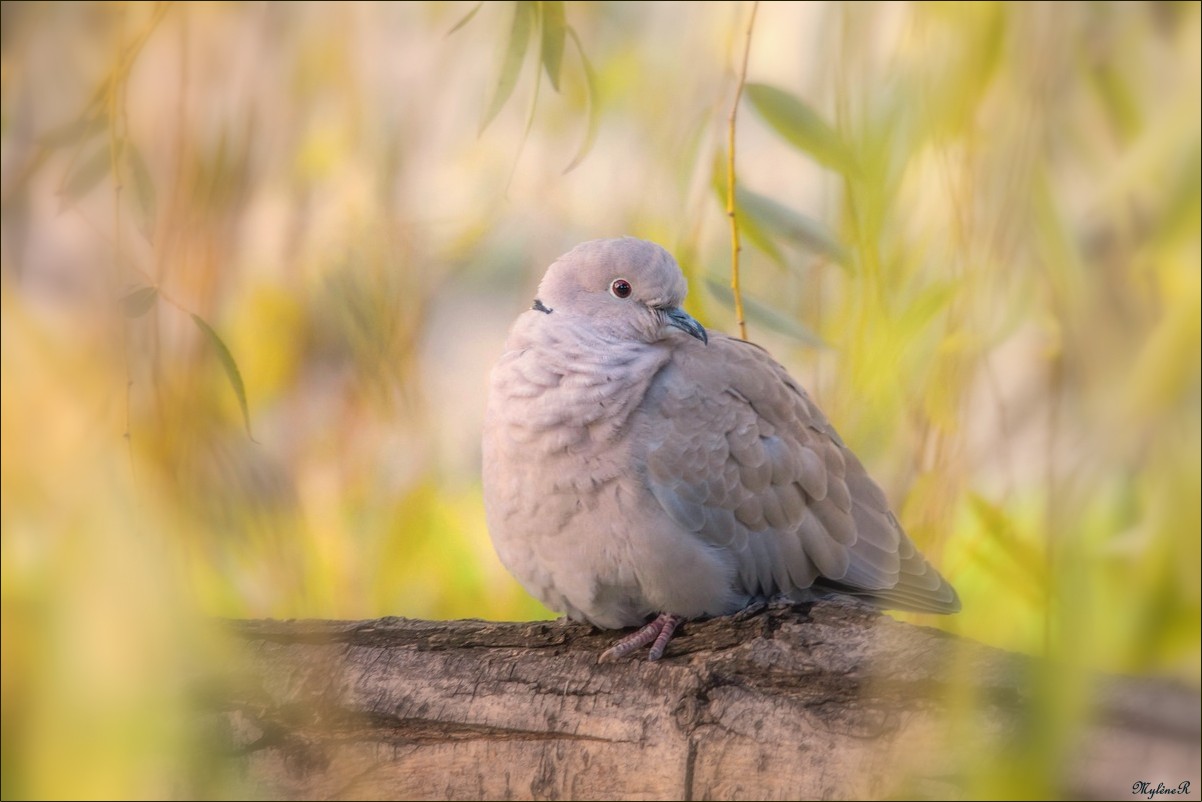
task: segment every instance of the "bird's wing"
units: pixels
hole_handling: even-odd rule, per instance
[[[715,333],[707,346],[684,342],[652,384],[644,400],[646,481],[653,495],[675,521],[711,545],[730,551],[737,559],[739,581],[748,594],[792,593],[817,585],[866,596],[890,607],[945,613],[960,609],[955,590],[930,566],[901,529],[882,492],[801,387],[762,348]]]

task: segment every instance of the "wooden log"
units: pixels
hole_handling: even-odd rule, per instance
[[[240,657],[207,695],[209,714],[218,722],[250,790],[268,797],[299,799],[822,799],[972,796],[972,761],[1023,748],[1038,718],[1040,662],[835,601],[685,624],[658,664],[640,658],[599,664],[598,657],[616,635],[565,622],[509,623],[383,619],[368,621],[231,621]],[[1055,768],[1059,792],[1078,798],[1135,798],[1135,783],[1192,784],[1185,798],[1197,798],[1199,767],[1198,691],[1149,680],[1098,678],[1090,682],[1091,712]]]

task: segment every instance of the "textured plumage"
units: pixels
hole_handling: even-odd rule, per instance
[[[811,598],[815,587],[863,596],[888,607],[947,614],[960,608],[955,591],[919,553],[901,529],[880,490],[804,390],[761,347],[719,334],[710,335],[679,309],[687,288],[675,260],[658,245],[631,238],[586,242],[554,262],[543,279],[534,308],[519,316],[491,378],[484,437],[484,491],[490,530],[501,561],[546,606],[608,629],[639,625],[661,612],[675,620],[732,613],[758,600],[783,594],[799,601]],[[636,640],[640,646],[659,636],[653,659],[672,634],[660,618]]]

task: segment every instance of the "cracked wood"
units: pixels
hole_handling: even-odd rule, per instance
[[[614,633],[561,622],[514,624],[473,621],[431,622],[390,618],[371,621],[229,621],[241,656],[204,696],[248,783],[263,796],[291,798],[534,799],[580,798],[694,799],[874,798],[890,795],[959,796],[957,755],[974,746],[948,742],[949,692],[972,689],[982,750],[1021,736],[1034,661],[844,604],[821,603],[685,624],[657,665],[636,659],[598,665],[597,658],[614,641]],[[1130,795],[1131,782],[1149,772],[1149,761],[1181,779],[1198,778],[1197,692],[1162,683],[1113,679],[1098,682],[1097,713],[1063,772],[1064,793],[1085,799]]]

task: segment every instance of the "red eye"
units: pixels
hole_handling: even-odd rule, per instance
[[[624,279],[619,278],[614,280],[610,288],[611,294],[620,299],[626,299],[632,294],[632,287],[630,283]]]

